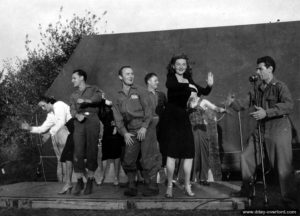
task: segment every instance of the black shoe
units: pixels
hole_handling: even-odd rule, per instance
[[[93,186],[94,178],[88,178],[84,192],[84,195],[87,195],[92,193]]]
[[[77,181],[74,192],[73,191],[73,195],[79,195],[81,191],[82,189],[83,191],[84,185],[82,177],[81,179],[80,177]]]
[[[205,180],[201,180],[200,179],[199,184],[205,186],[209,186],[211,184],[207,181]]]
[[[127,181],[126,183],[120,182],[119,185],[120,188],[128,188],[129,184]]]
[[[136,186],[143,185],[145,184],[145,181],[143,180],[137,180],[135,183]]]
[[[154,196],[159,195],[159,188],[157,183],[153,183],[151,184],[150,184],[147,186],[146,187],[142,194],[144,195],[142,196]]]
[[[127,196],[132,196],[130,197],[137,196],[137,188],[130,187],[128,188],[124,191],[124,195]]]
[[[236,192],[232,192],[230,195],[233,197],[248,197],[249,195],[249,191],[248,191],[241,189],[241,190]]]
[[[233,197],[246,197],[250,199],[253,199],[255,196],[255,188],[253,184],[248,184],[247,186],[243,185],[242,186],[240,191],[236,192],[232,192],[230,195]]]
[[[297,209],[299,208],[297,203],[294,199],[286,198],[287,197],[283,198],[282,197],[281,201],[284,207],[284,208],[289,209]]]

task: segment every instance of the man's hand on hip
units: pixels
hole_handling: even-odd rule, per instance
[[[135,136],[133,134],[129,133],[125,133],[124,136],[124,140],[127,146],[129,146],[133,145],[134,142],[132,138],[130,137]]]

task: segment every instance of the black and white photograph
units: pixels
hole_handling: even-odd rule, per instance
[[[299,215],[300,209],[300,0],[245,1],[237,0],[72,0],[0,0],[0,216],[65,216],[110,216],[114,215],[131,216],[256,215]]]

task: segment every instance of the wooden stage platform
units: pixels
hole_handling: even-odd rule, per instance
[[[153,197],[144,197],[141,193],[143,186],[138,186],[139,192],[138,197],[129,198],[123,195],[125,189],[111,184],[104,184],[100,186],[94,186],[94,192],[90,195],[85,195],[75,196],[71,194],[59,195],[56,193],[62,188],[63,184],[56,182],[25,182],[7,185],[0,186],[0,207],[31,208],[45,208],[68,209],[112,210],[123,209],[178,209],[182,210],[201,209],[214,209],[225,210],[244,209],[248,199],[230,197],[230,193],[240,189],[239,182],[215,182],[208,186],[202,186],[198,184],[193,184],[193,190],[197,195],[194,197],[188,197],[184,194],[180,185],[174,186],[174,198],[170,199],[165,198],[164,195],[166,188],[163,184],[160,184],[160,195]]]

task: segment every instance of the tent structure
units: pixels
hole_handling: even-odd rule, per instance
[[[47,93],[68,103],[70,94],[74,91],[71,81],[71,74],[74,69],[82,69],[88,72],[88,83],[97,85],[106,93],[106,97],[113,100],[121,86],[118,76],[118,69],[124,65],[131,65],[135,73],[135,81],[138,85],[145,86],[143,79],[148,72],[157,72],[160,82],[160,90],[166,92],[165,84],[167,71],[166,67],[173,54],[184,53],[188,55],[192,63],[194,80],[200,85],[205,86],[206,74],[210,71],[214,73],[215,82],[212,93],[206,98],[216,104],[221,104],[229,93],[235,93],[237,98],[245,97],[251,85],[248,80],[249,76],[255,72],[257,58],[262,56],[269,55],[275,59],[277,66],[275,76],[287,84],[294,100],[294,113],[290,116],[293,126],[293,144],[295,158],[299,167],[300,144],[298,137],[300,130],[300,51],[300,21],[292,22],[273,23],[250,25],[207,28],[187,29],[149,32],[101,35],[97,36],[90,36],[83,38],[67,63]],[[253,127],[253,120],[249,119],[248,111],[237,113],[233,111],[224,116],[218,123],[219,133],[219,142],[222,158],[222,168],[230,170],[239,170],[239,155],[241,150],[246,144],[247,138]]]

